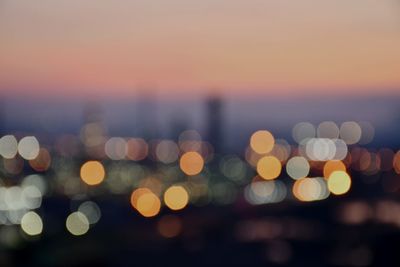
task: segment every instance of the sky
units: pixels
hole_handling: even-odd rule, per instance
[[[38,1],[0,0],[0,88],[2,95],[63,96],[103,96],[113,98],[142,94],[151,94],[174,98],[182,96],[215,94],[234,97],[255,96],[298,96],[319,94],[348,95],[394,94],[400,91],[400,2],[396,0],[356,0],[348,1],[302,0],[297,1],[283,0],[207,0],[199,1],[177,0],[164,1],[160,0],[113,1],[101,0],[44,0]]]

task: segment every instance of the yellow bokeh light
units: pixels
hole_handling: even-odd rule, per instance
[[[151,190],[147,188],[138,188],[132,192],[130,200],[132,207],[137,208],[137,201],[140,196],[146,193],[151,193]]]
[[[161,206],[159,198],[154,194],[152,193],[146,193],[148,194],[144,194],[138,198],[137,203],[137,210],[145,217],[152,217],[158,214]]]
[[[189,196],[187,192],[184,187],[180,186],[170,186],[172,187],[168,188],[164,194],[164,201],[167,206],[171,209],[174,210],[178,210],[182,209],[187,205],[189,200]]]
[[[151,217],[156,216],[159,212],[161,207],[161,203],[158,197],[152,192],[147,188],[141,188],[134,190],[131,196],[131,204],[139,213],[145,217]]]
[[[88,161],[82,165],[80,172],[81,179],[87,184],[90,185],[96,185],[101,183],[104,179],[105,175],[105,171],[103,166],[100,162],[96,161]]]
[[[263,179],[270,180],[277,178],[280,175],[282,167],[281,163],[276,157],[270,156],[265,156],[258,161],[257,166],[257,171],[258,173]]]
[[[183,172],[188,175],[195,175],[199,174],[202,170],[204,166],[204,160],[200,154],[196,152],[191,151],[191,152],[184,153],[180,159],[180,167]]]
[[[346,171],[346,167],[344,163],[342,161],[338,160],[331,160],[326,162],[323,168],[323,173],[325,178],[328,179],[331,174],[335,171]]]
[[[342,171],[333,171],[329,177],[328,182],[328,188],[330,192],[336,195],[339,195],[344,194],[349,191],[349,190],[351,186],[351,179],[349,175],[346,172]]]
[[[260,154],[264,154],[268,153],[273,149],[275,142],[275,140],[273,136],[269,131],[264,130],[261,130],[254,132],[250,139],[250,146],[256,153]]]

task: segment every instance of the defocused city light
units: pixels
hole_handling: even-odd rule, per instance
[[[297,156],[290,159],[289,160],[286,164],[286,171],[289,176],[294,179],[304,178],[308,175],[310,170],[310,166],[307,160],[303,157],[301,157]]]
[[[180,167],[183,172],[188,175],[195,175],[199,174],[202,170],[204,166],[204,161],[202,157],[199,153],[195,152],[187,152],[181,156],[180,161]]]
[[[340,195],[344,194],[349,191],[351,184],[351,179],[349,175],[344,171],[335,171],[330,174],[330,175],[328,179],[328,188],[330,192],[336,195]]]
[[[16,139],[13,135],[6,135],[0,138],[0,155],[5,158],[7,159],[11,159],[15,157],[18,151],[18,143]]]
[[[131,204],[139,213],[145,217],[151,217],[156,216],[159,212],[161,207],[161,203],[158,197],[152,192],[149,189],[145,188],[139,188],[132,192],[131,197]]]
[[[69,232],[73,235],[78,236],[83,235],[87,233],[89,229],[89,222],[86,216],[82,213],[78,211],[72,213],[67,217],[66,222],[66,227]]]
[[[339,138],[339,129],[335,122],[329,121],[324,121],[318,125],[317,132],[317,137],[320,138],[324,138],[335,139]]]
[[[101,215],[101,211],[99,207],[95,202],[91,201],[85,201],[79,206],[78,211],[85,215],[87,219],[90,224],[94,224],[98,222],[100,219]]]
[[[400,87],[400,1],[227,1],[24,1],[0,0],[0,266],[306,266],[355,267],[400,266]]]
[[[32,160],[36,158],[39,154],[40,148],[38,140],[33,136],[28,136],[21,139],[18,144],[18,152],[22,158],[26,159],[27,160]]]
[[[41,172],[47,171],[49,168],[51,164],[51,158],[50,154],[46,148],[40,148],[39,152],[36,158],[33,159],[29,161],[30,166],[36,171]]]
[[[269,131],[264,130],[260,130],[254,133],[253,133],[250,139],[250,145],[253,150],[257,153],[260,154],[264,154],[268,153],[272,150],[275,143],[275,140],[273,136]]]
[[[148,145],[144,139],[138,138],[132,138],[128,140],[127,145],[127,158],[135,161],[139,161],[142,160],[146,158],[148,154]]]
[[[128,148],[127,143],[123,138],[117,137],[113,137],[109,139],[108,139],[106,143],[105,144],[105,153],[110,159],[115,160],[121,160],[125,158],[127,154]]]
[[[293,127],[292,134],[293,139],[299,144],[304,140],[308,139],[313,138],[316,136],[316,130],[314,125],[308,122],[300,122]]]
[[[91,185],[95,185],[99,184],[104,180],[105,176],[105,171],[103,166],[100,162],[96,161],[88,161],[82,165],[80,172],[80,176],[81,178],[86,184]]]
[[[276,158],[272,156],[265,156],[258,161],[257,166],[257,171],[259,175],[263,178],[267,180],[271,180],[276,178],[280,175],[282,167],[281,162]]]
[[[335,171],[346,171],[346,167],[342,161],[336,160],[329,160],[331,161],[327,161],[324,165],[323,173],[325,178],[328,179],[331,174]]]
[[[168,140],[163,140],[157,144],[155,153],[158,160],[162,162],[162,163],[169,164],[174,162],[178,160],[179,154],[179,149],[175,142]]]
[[[41,234],[43,229],[43,223],[41,217],[35,212],[31,211],[29,212],[28,212],[22,217],[21,222],[21,227],[24,232],[28,235],[32,236]]]
[[[348,121],[350,122],[344,122],[340,127],[340,136],[346,143],[347,144],[354,144],[360,141],[362,132],[361,128],[358,123],[353,121]]]
[[[165,191],[164,196],[164,201],[167,206],[171,209],[174,210],[178,210],[182,209],[188,204],[189,196],[187,192],[184,187],[180,186],[171,186]]]

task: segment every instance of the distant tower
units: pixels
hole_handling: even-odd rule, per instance
[[[136,106],[136,125],[140,136],[146,139],[154,139],[157,135],[157,125],[156,112],[157,106],[154,100],[147,98],[143,98],[139,100]]]
[[[186,118],[183,116],[187,113],[182,112],[180,113],[178,113],[174,114],[173,118],[170,123],[170,128],[169,137],[173,139],[178,139],[180,135],[183,131],[188,130],[189,128]]]
[[[137,101],[135,101],[136,109],[135,107],[136,113],[133,119],[137,121],[135,123],[136,125],[136,132],[142,137],[146,139],[153,139],[158,137],[158,121],[157,117],[158,107],[157,97],[153,89],[146,87],[141,89],[138,94]]]
[[[87,102],[84,107],[83,113],[83,117],[84,123],[102,123],[104,119],[104,113],[102,108],[100,104],[96,102]]]
[[[94,102],[89,102],[84,106],[83,115],[83,121],[84,123],[80,131],[81,140],[85,147],[85,151],[90,158],[104,158],[105,156],[104,145],[106,141],[107,131],[104,120],[104,113],[102,107],[98,103]]]
[[[220,154],[223,147],[223,139],[222,132],[223,122],[222,113],[223,109],[222,105],[223,105],[221,98],[217,97],[212,97],[207,100],[206,106],[207,104],[207,118],[208,122],[207,129],[207,140],[213,145],[216,154]]]

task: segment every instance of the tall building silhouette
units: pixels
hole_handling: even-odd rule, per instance
[[[84,123],[92,123],[97,122],[102,123],[104,119],[104,112],[100,104],[96,102],[92,101],[85,103],[85,105],[83,111],[83,119]]]
[[[208,99],[206,103],[207,113],[207,139],[213,146],[216,154],[220,154],[222,149],[224,148],[223,139],[223,133],[222,129],[223,125],[223,103],[221,98],[213,96]]]
[[[142,91],[139,91],[137,101],[135,101],[135,115],[133,119],[135,120],[135,132],[146,139],[152,139],[158,137],[159,132],[158,125],[158,121],[157,114],[158,110],[157,99],[155,94],[152,89],[142,89]]]
[[[104,120],[104,112],[100,104],[93,102],[89,102],[84,106],[83,115],[83,121],[84,123],[80,131],[80,137],[85,147],[85,150],[88,156],[92,158],[103,158],[105,155],[104,149],[104,145],[106,141],[107,131],[106,126]]]

